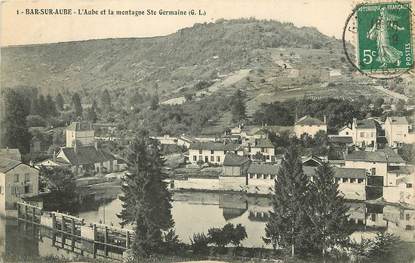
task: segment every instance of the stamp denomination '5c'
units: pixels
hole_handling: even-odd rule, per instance
[[[402,71],[406,71],[413,68],[414,63],[411,21],[411,12],[410,3],[381,3],[367,4],[360,6],[357,10],[357,31],[358,37],[357,50],[358,66],[361,71],[377,73],[378,72],[393,71],[397,72]]]

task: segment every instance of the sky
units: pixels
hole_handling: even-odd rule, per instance
[[[254,17],[258,19],[269,19],[292,23],[297,26],[310,26],[315,27],[326,35],[341,38],[342,32],[346,18],[351,12],[353,0],[163,0],[81,0],[0,0],[0,46],[21,45],[108,38],[135,37],[150,37],[171,34],[182,28],[191,26],[195,23],[212,22],[221,18],[229,19]],[[104,9],[121,10],[143,10],[152,9],[157,11],[161,9],[166,10],[180,10],[199,9],[206,11],[206,16],[120,16],[98,15],[85,16],[75,15],[24,15],[25,9],[33,8],[70,8],[74,13],[77,9],[92,8],[99,11]]]

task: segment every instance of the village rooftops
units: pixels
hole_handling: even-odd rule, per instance
[[[100,149],[97,149],[93,146],[77,146],[75,151],[75,147],[62,147],[61,150],[65,156],[72,165],[81,165],[97,163],[108,161],[117,159],[113,155]]]
[[[388,173],[403,174],[412,174],[410,173],[414,172],[414,167],[412,166],[391,166],[387,168]]]
[[[312,117],[308,115],[305,116],[296,121],[295,125],[315,126],[327,125],[324,122],[316,118]]]
[[[0,172],[5,173],[11,170],[17,166],[23,163],[20,163],[22,162],[16,160],[4,158],[0,158]]]
[[[396,153],[391,149],[389,148],[384,148],[386,149],[381,149],[373,152],[365,151],[356,151],[347,155],[345,158],[346,161],[352,161],[373,162],[395,163],[405,163],[405,161]]]
[[[88,131],[93,130],[93,125],[91,123],[87,122],[73,122],[65,129],[75,131]]]
[[[409,124],[407,119],[405,118],[407,117],[398,117],[394,116],[396,117],[387,117],[387,120],[385,121],[389,121],[391,124],[398,125],[407,125]]]
[[[265,164],[252,163],[249,167],[247,171],[248,174],[260,174],[273,175],[277,175],[279,169],[279,165]]]
[[[223,164],[223,166],[240,166],[246,163],[250,162],[250,160],[246,157],[242,156],[232,153],[227,153],[225,156]]]
[[[190,145],[190,149],[193,150],[204,150],[223,151],[234,151],[239,150],[240,146],[239,144],[231,143],[226,143],[206,142],[195,142]]]

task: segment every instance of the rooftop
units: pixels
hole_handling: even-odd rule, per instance
[[[21,159],[21,155],[19,149],[15,149],[4,148],[0,149],[0,158],[12,159],[15,160],[20,161]]]
[[[352,136],[343,136],[333,135],[329,135],[328,137],[328,141],[332,143],[346,144],[350,144],[353,143],[353,139]]]
[[[190,149],[195,150],[206,150],[225,151],[235,151],[239,149],[240,145],[233,143],[229,143],[223,144],[225,143],[207,142],[195,142],[190,144]]]
[[[247,173],[250,174],[268,174],[277,175],[279,169],[279,165],[265,164],[252,163],[249,167]]]
[[[263,138],[265,139],[255,139],[254,144],[253,143],[252,147],[267,148],[275,148],[275,147],[271,141],[267,138]]]
[[[386,122],[389,122],[394,125],[407,125],[409,124],[407,119],[405,118],[407,117],[403,117],[393,116],[391,117],[387,117]]]
[[[373,152],[365,151],[356,151],[347,155],[345,158],[346,161],[355,161],[374,162],[398,163],[405,163],[405,161],[396,153],[391,149],[389,148],[385,148]]]
[[[352,178],[365,179],[366,177],[366,171],[365,169],[355,168],[341,168],[335,167],[334,169],[336,178]]]
[[[87,122],[72,122],[66,129],[66,130],[77,131],[88,131],[93,130],[93,127],[91,123]]]
[[[21,162],[16,160],[4,158],[0,158],[0,172],[5,173],[9,171],[19,165],[22,164]]]
[[[72,147],[62,147],[61,150],[72,165],[80,165],[98,163],[116,159],[112,154],[104,151],[100,149],[97,149],[93,146],[77,146],[76,150]]]
[[[359,129],[376,129],[376,122],[372,119],[366,119],[362,120],[357,120],[356,123],[356,127]]]
[[[225,166],[239,166],[245,164],[245,163],[249,162],[249,159],[243,156],[238,155],[233,153],[227,153],[225,156],[223,164]]]
[[[296,121],[295,125],[301,125],[318,126],[324,125],[326,124],[322,121],[316,118],[312,117],[308,115],[305,116]]]

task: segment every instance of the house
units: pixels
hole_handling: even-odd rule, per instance
[[[260,163],[262,164],[256,163],[252,163],[249,168],[247,172],[247,181],[250,188],[255,188],[258,192],[267,193],[272,192],[275,184],[275,180],[278,172],[280,163],[274,164]]]
[[[72,122],[66,129],[66,147],[73,147],[77,141],[78,145],[85,146],[94,145],[95,141],[93,125],[91,123],[87,122]]]
[[[204,163],[208,163],[213,164],[222,165],[224,161],[226,153],[231,152],[242,156],[243,152],[239,145],[234,143],[229,143],[207,142],[195,142],[190,145],[189,152],[189,161],[193,164]]]
[[[300,138],[302,134],[307,134],[313,137],[320,131],[325,131],[323,132],[327,133],[327,128],[326,117],[324,117],[324,121],[322,121],[316,118],[306,115],[295,122],[294,128],[294,132],[297,137]]]
[[[388,171],[388,175],[384,178],[383,197],[386,202],[403,203],[412,204],[415,209],[415,172],[414,167],[410,166],[401,166],[399,167],[391,167]]]
[[[413,131],[411,126],[406,118],[407,117],[387,117],[384,125],[385,131],[385,135],[388,142],[388,145],[392,147],[399,146],[405,143],[410,144],[415,143],[415,132]]]
[[[381,176],[386,177],[389,169],[392,167],[405,166],[406,164],[404,160],[396,153],[390,148],[385,148],[375,151],[371,152],[365,151],[356,151],[345,156],[345,168],[359,168],[366,169],[367,173],[373,176]]]
[[[339,134],[344,136],[346,133],[350,133],[352,137],[354,145],[362,148],[366,148],[368,150],[377,150],[377,124],[375,120],[371,119],[358,120],[355,118],[353,118],[352,126],[351,129],[347,128],[341,130]]]
[[[334,175],[335,179],[338,184],[338,189],[346,199],[359,200],[366,200],[366,193],[367,177],[365,169],[355,168],[344,168],[334,167]],[[316,175],[316,171],[317,167],[309,166],[303,166],[303,170],[306,175],[313,181]]]
[[[20,149],[13,149],[5,148],[1,148],[0,151],[0,158],[10,159],[18,161],[21,161],[21,154],[19,150]]]
[[[69,166],[74,174],[77,175],[88,173],[94,173],[111,172],[118,171],[121,169],[117,163],[117,158],[110,153],[98,148],[97,146],[79,146],[75,143],[74,147],[61,147],[55,159],[60,163]]]
[[[7,210],[16,210],[16,204],[24,199],[21,198],[29,195],[31,196],[38,195],[39,191],[39,173],[38,169],[23,163],[18,160],[4,158],[0,158],[0,214],[6,215]]]
[[[234,153],[226,153],[223,163],[223,175],[219,177],[219,183],[221,188],[227,190],[232,190],[237,191],[242,190],[244,186],[248,184],[247,177],[247,170],[250,165],[250,161],[247,157],[238,155]]]
[[[254,139],[249,142],[245,144],[244,149],[245,155],[249,157],[251,159],[258,159],[257,156],[262,156],[263,160],[260,161],[271,162],[275,161],[275,147],[271,141],[267,138],[262,138],[260,139]]]

